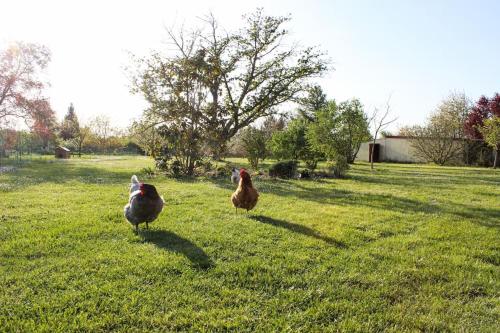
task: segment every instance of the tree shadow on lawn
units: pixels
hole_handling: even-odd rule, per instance
[[[334,188],[335,180],[332,180],[330,186],[320,182],[317,187],[315,181],[308,181],[273,179],[256,179],[254,183],[262,194],[266,193],[324,204],[352,207],[361,206],[370,208],[374,210],[378,209],[407,214],[423,213],[424,214],[447,214],[469,219],[472,222],[480,225],[489,227],[500,228],[499,215],[500,217],[500,210],[493,208],[485,208],[469,205],[450,202],[441,202],[433,203],[430,196],[428,202],[397,196],[390,194],[379,194],[363,192],[357,192]],[[225,179],[211,179],[215,186],[230,190],[234,190],[235,186]]]
[[[117,184],[129,182],[132,172],[122,171],[114,171],[109,169],[92,166],[64,163],[64,161],[54,161],[48,162],[34,161],[19,169],[16,173],[12,175],[10,180],[16,189],[23,189],[29,186],[37,185],[45,183],[50,183],[61,184],[73,181],[80,182],[86,184]]]
[[[264,180],[257,180],[254,182],[258,190],[263,194],[267,193],[285,197],[292,197],[301,200],[316,202],[322,204],[326,204],[346,206],[363,206],[401,212],[419,212],[434,213],[439,211],[439,207],[434,205],[416,200],[394,196],[389,194],[376,194],[361,192],[355,192],[347,190],[339,189],[333,187],[334,183],[331,183],[332,186],[324,186],[329,184],[320,183],[322,186],[316,186],[315,181],[281,180],[283,179],[268,179]],[[219,180],[212,180],[215,185],[222,188],[234,190],[235,186],[227,182]]]
[[[202,249],[192,242],[170,231],[149,229],[151,230],[143,230],[144,240],[147,242],[152,243],[156,246],[164,250],[182,254],[189,259],[195,268],[205,270],[209,269],[215,266],[215,265],[206,253]]]
[[[471,221],[476,224],[487,227],[492,228],[500,229],[500,209],[492,208],[480,208],[472,206],[466,205],[458,205],[454,208],[450,209],[450,212],[458,216],[469,219]]]
[[[480,183],[490,185],[500,185],[500,177],[490,170],[455,170],[458,172],[453,172],[449,170],[439,170],[435,168],[428,170],[424,167],[419,168],[397,169],[393,169],[389,170],[385,169],[376,170],[372,172],[368,169],[356,169],[349,173],[348,178],[354,180],[366,183],[395,185],[417,187],[454,187],[458,185],[470,185]]]
[[[326,236],[322,235],[317,231],[308,227],[298,224],[293,223],[283,220],[276,219],[269,217],[261,215],[253,215],[248,217],[262,223],[271,225],[289,230],[293,232],[301,234],[307,236],[312,237],[325,242],[331,245],[333,245],[339,248],[347,248],[346,244],[333,238]]]
[[[453,179],[452,177],[442,177],[423,174],[419,175],[412,175],[388,176],[388,175],[376,177],[371,175],[364,175],[360,173],[358,174],[352,174],[347,177],[349,179],[365,183],[385,185],[418,188],[435,188],[437,187],[445,189],[453,189],[460,185],[472,185],[475,183],[483,184],[491,186],[496,186],[500,185],[500,182],[492,177],[490,179],[482,177],[476,177],[465,180],[460,180],[458,176]]]

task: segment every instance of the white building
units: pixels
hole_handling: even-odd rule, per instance
[[[410,163],[425,162],[416,156],[415,150],[411,145],[410,141],[407,137],[401,136],[387,136],[376,140],[375,146],[374,159],[375,162],[395,162]],[[370,161],[370,147],[373,143],[373,141],[361,143],[360,149],[356,157],[356,161]]]

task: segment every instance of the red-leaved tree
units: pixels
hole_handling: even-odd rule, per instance
[[[31,119],[31,127],[33,132],[41,141],[44,149],[49,149],[49,142],[53,141],[55,138],[56,119],[53,111],[50,106],[48,102],[44,101],[39,101],[36,106],[36,112],[30,115]]]
[[[47,85],[39,76],[47,66],[50,60],[50,51],[44,46],[36,44],[18,42],[11,45],[5,50],[0,50],[0,124],[13,119],[22,119],[30,125],[34,124],[36,117],[40,119],[50,114],[52,119],[53,112],[49,105],[48,100],[43,94],[43,91]]]
[[[485,140],[482,131],[485,121],[494,117],[500,117],[500,94],[495,92],[495,95],[490,99],[484,96],[481,96],[474,106],[466,119],[464,123],[464,132],[468,138],[472,139]],[[495,158],[494,167],[496,167],[498,162],[499,148],[497,147],[495,154]]]

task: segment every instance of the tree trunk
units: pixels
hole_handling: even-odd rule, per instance
[[[371,152],[369,152],[370,154],[369,159],[371,163],[371,170],[375,169],[374,168],[374,163],[373,158],[375,147],[376,142],[377,130],[375,134],[375,139],[373,140],[373,144]]]
[[[498,157],[500,149],[498,147],[495,152],[495,156],[493,166],[494,169],[496,169],[498,165]]]
[[[188,168],[187,173],[190,177],[191,176],[194,174],[194,161],[191,159],[190,159],[188,164]]]

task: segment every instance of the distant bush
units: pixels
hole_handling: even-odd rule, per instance
[[[163,171],[170,175],[174,177],[178,177],[182,175],[182,171],[181,164],[179,161],[175,160],[169,163],[169,161],[165,158],[164,157],[156,159],[156,168],[161,171]]]
[[[196,174],[204,174],[208,172],[210,172],[214,170],[214,166],[212,162],[208,159],[201,159],[197,161],[196,162],[195,164]]]
[[[329,168],[331,172],[335,178],[344,178],[346,175],[349,168],[349,165],[346,158],[342,155],[340,155],[335,158],[335,163],[329,165]]]
[[[293,160],[289,160],[285,161],[281,161],[274,164],[270,167],[269,171],[269,175],[272,177],[287,178],[291,178],[295,176],[297,169],[298,164],[297,161]]]
[[[257,169],[260,161],[265,159],[267,155],[266,142],[266,136],[264,130],[249,126],[242,131],[241,136],[241,141],[247,157],[253,169]]]
[[[174,160],[170,165],[170,166],[169,170],[172,176],[177,177],[181,176],[183,168],[182,170],[182,167],[181,162],[177,160]]]
[[[168,161],[166,159],[162,158],[159,158],[155,160],[156,168],[159,170],[163,171],[167,171],[168,169]]]
[[[223,164],[225,165],[221,165],[216,168],[216,175],[219,177],[229,177],[231,174],[234,167],[233,165],[229,164]]]
[[[308,169],[302,169],[304,170],[299,170],[298,175],[299,178],[302,179],[310,178],[311,176],[311,171]]]
[[[155,170],[153,168],[149,167],[145,167],[142,169],[142,173],[148,176],[154,176],[155,174]]]

